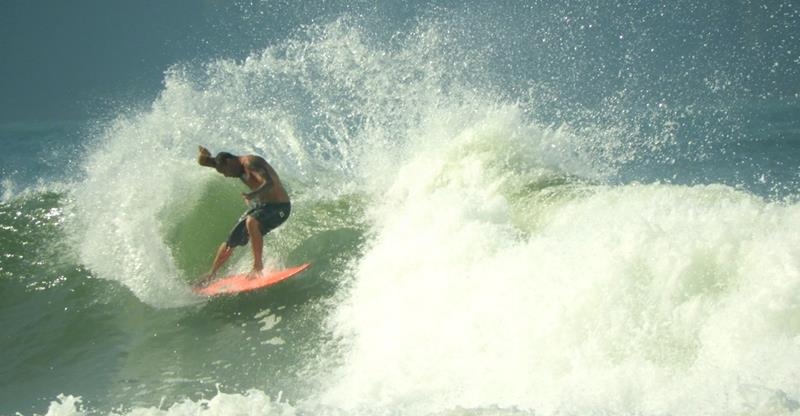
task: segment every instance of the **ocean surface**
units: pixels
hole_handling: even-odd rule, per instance
[[[0,415],[34,415],[787,415],[800,413],[800,4],[790,0],[474,2],[252,2],[172,2],[169,6],[128,2],[4,2],[1,53],[7,58],[0,135]],[[273,268],[311,261],[313,269],[272,289],[210,299],[192,294],[190,284],[209,268],[215,250],[244,210],[242,184],[196,164],[198,144],[216,151],[262,155],[277,169],[293,200],[292,218],[265,238],[265,262]],[[237,250],[225,271],[247,271],[252,259],[248,247]]]

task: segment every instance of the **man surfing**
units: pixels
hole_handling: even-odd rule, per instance
[[[262,257],[263,235],[278,227],[289,217],[291,210],[290,199],[275,170],[261,157],[254,155],[236,156],[226,152],[220,152],[212,158],[210,151],[202,146],[199,146],[198,162],[201,166],[212,167],[225,176],[238,178],[248,186],[251,192],[241,193],[249,208],[242,216],[231,232],[226,242],[222,243],[218,249],[210,271],[196,283],[196,287],[204,285],[216,277],[216,273],[229,258],[236,246],[245,246],[250,239],[253,255],[253,268],[250,275],[254,277],[260,274],[263,268]]]

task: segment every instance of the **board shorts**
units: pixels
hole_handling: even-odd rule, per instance
[[[246,220],[249,215],[259,221],[261,234],[264,235],[276,228],[288,219],[291,212],[291,203],[273,203],[261,204],[245,212],[231,232],[227,240],[228,247],[245,246],[249,240],[249,235],[246,226]]]

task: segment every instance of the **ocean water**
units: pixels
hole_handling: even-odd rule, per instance
[[[154,83],[106,61],[122,58],[71,50],[84,67],[118,67],[117,88],[85,87],[69,116],[55,116],[44,100],[24,117],[7,110],[0,127],[0,321],[0,415],[788,415],[800,412],[800,7],[787,0],[772,2],[730,1],[690,2],[428,2],[376,5],[366,2],[317,4],[241,1],[228,6],[187,4],[163,12],[193,27],[196,46],[180,49],[167,30],[163,42],[144,42],[148,54],[166,61]],[[312,270],[268,290],[210,300],[193,295],[188,286],[209,266],[215,250],[243,210],[241,184],[195,164],[198,143],[217,151],[264,155],[281,175],[295,203],[291,220],[265,238],[265,258],[271,268],[311,261]],[[246,270],[251,260],[249,248],[237,250],[226,270]],[[35,104],[42,91],[24,92]]]

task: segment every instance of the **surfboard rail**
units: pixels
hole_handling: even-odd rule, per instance
[[[230,295],[265,288],[274,285],[299,274],[307,270],[311,267],[311,263],[306,263],[281,270],[270,271],[256,277],[250,277],[249,273],[239,273],[223,277],[213,281],[206,286],[193,288],[195,293],[207,296]]]

